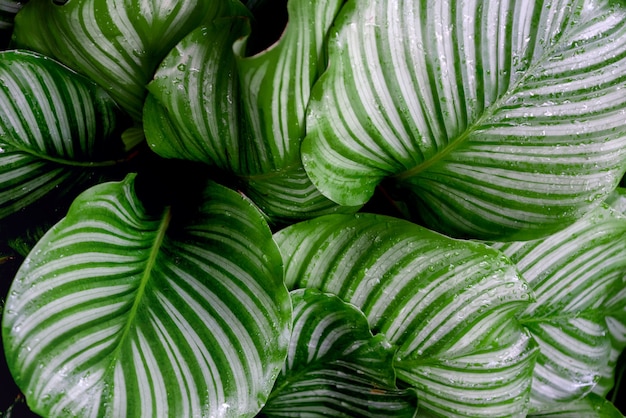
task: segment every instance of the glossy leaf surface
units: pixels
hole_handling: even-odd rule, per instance
[[[299,219],[336,211],[337,205],[322,196],[309,180],[300,162],[299,147],[305,131],[304,117],[312,86],[324,64],[324,43],[326,34],[341,4],[337,1],[312,1],[295,0],[289,2],[289,22],[281,38],[268,49],[250,57],[245,55],[249,24],[242,19],[221,20],[197,29],[177,45],[163,62],[149,86],[150,93],[144,111],[144,121],[148,143],[160,156],[201,161],[235,174],[239,179],[241,186],[267,214],[276,219]]]
[[[557,410],[543,414],[534,414],[529,416],[529,418],[539,417],[546,418],[579,418],[583,417],[588,418],[623,418],[623,416],[612,403],[597,395],[591,394],[584,398],[574,401],[562,404]]]
[[[532,241],[493,245],[513,260],[535,293],[536,302],[518,315],[519,320],[531,333],[541,349],[533,375],[531,402],[534,411],[551,410],[566,402],[576,400],[591,392],[617,353],[611,354],[614,349],[620,351],[623,347],[617,340],[613,342],[607,321],[608,317],[623,315],[626,265],[626,218],[605,207],[600,207],[570,227],[545,239]],[[616,322],[616,338],[621,333]]]
[[[135,195],[133,175],[123,182],[102,184],[84,192],[75,202],[67,216],[38,243],[19,270],[7,300],[3,320],[3,341],[10,370],[34,411],[49,417],[82,416],[198,416],[233,417],[254,416],[264,403],[285,359],[290,330],[291,308],[289,296],[283,284],[280,254],[260,213],[235,192],[209,182],[201,193],[201,200],[194,210],[183,212],[176,206],[147,211]]]
[[[152,78],[155,69],[172,47],[189,32],[203,22],[219,16],[231,4],[227,0],[205,1],[198,0],[170,1],[153,0],[149,1],[102,0],[70,1],[60,4],[47,0],[31,0],[25,5],[15,21],[15,40],[19,46],[37,51],[58,59],[75,70],[87,76],[109,91],[112,97],[136,119],[141,119],[141,112],[146,92],[144,87]]]
[[[393,365],[395,349],[382,335],[372,336],[365,316],[353,306],[345,303],[335,296],[322,293],[313,289],[291,291],[294,312],[292,337],[286,363],[267,404],[261,413],[268,417],[300,417],[311,416],[356,417],[373,417],[378,416],[415,417],[417,401],[415,392],[408,390],[397,390]]]
[[[395,365],[399,378],[417,389],[421,409],[446,416],[502,416],[522,414],[527,411],[530,379],[536,348],[529,336],[513,319],[516,313],[530,302],[531,296],[524,280],[519,277],[513,265],[500,253],[482,244],[450,239],[403,220],[382,216],[363,214],[354,216],[330,215],[293,225],[274,235],[285,258],[286,281],[289,288],[316,288],[336,295],[343,300],[360,308],[366,316],[373,333],[385,335],[398,349]]]
[[[57,196],[84,182],[92,167],[114,165],[116,158],[121,158],[122,144],[117,135],[126,122],[121,110],[102,89],[53,60],[34,53],[22,51],[5,51],[0,54],[0,218],[4,218],[39,201],[54,191]]]
[[[329,67],[314,88],[307,121],[307,135],[302,147],[304,165],[314,184],[327,196],[341,204],[363,204],[383,179],[410,208],[412,215],[433,228],[453,236],[506,237],[521,233],[524,240],[571,224],[596,205],[616,186],[626,170],[626,94],[626,11],[616,1],[481,1],[461,0],[397,1],[392,8],[385,0],[370,0],[364,2],[350,1],[342,10],[329,43]]]

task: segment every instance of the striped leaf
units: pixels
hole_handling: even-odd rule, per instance
[[[619,213],[620,213],[626,216],[626,188],[622,187],[618,187],[608,196],[605,202],[607,204]]]
[[[289,22],[280,40],[269,49],[250,57],[244,56],[249,28],[248,21],[241,19],[220,20],[197,29],[179,43],[164,60],[148,88],[150,92],[144,110],[144,125],[148,142],[155,152],[166,158],[179,158],[203,162],[235,174],[239,179],[242,188],[273,219],[299,219],[336,211],[337,205],[325,198],[311,183],[302,166],[299,153],[300,143],[304,135],[304,117],[311,87],[323,65],[325,35],[340,5],[339,0],[319,1],[291,0],[289,4]]]
[[[620,355],[626,347],[626,274],[624,274],[620,288],[613,293],[609,295],[607,300],[603,303],[602,310],[607,313],[606,319],[607,328],[611,343],[611,348],[607,363],[600,374],[600,378],[594,387],[593,392],[604,397],[614,388],[616,377],[616,369]]]
[[[292,337],[286,362],[269,399],[262,412],[262,416],[273,417],[317,417],[322,416],[345,417],[414,417],[417,410],[417,398],[412,390],[400,390],[396,389],[395,374],[392,366],[395,350],[383,335],[372,336],[367,320],[358,309],[343,302],[335,296],[322,293],[313,289],[291,291],[294,310]]]
[[[556,410],[549,413],[541,414],[535,414],[528,416],[531,418],[583,418],[623,418],[622,414],[612,403],[601,397],[593,394],[591,394],[582,399],[571,402],[565,403]]]
[[[49,417],[153,417],[243,417],[256,415],[267,398],[285,358],[290,331],[291,308],[289,296],[282,282],[281,257],[261,214],[237,193],[213,183],[206,184],[197,207],[186,211],[180,206],[146,210],[136,196],[134,175],[119,183],[105,183],[81,193],[66,217],[43,237],[26,259],[17,274],[6,302],[2,325],[5,353],[12,373],[34,412]]]
[[[626,94],[626,10],[615,1],[543,0],[502,1],[438,0],[389,2],[382,0],[349,1],[342,10],[329,43],[329,67],[314,87],[308,112],[307,135],[301,149],[306,171],[321,192],[342,205],[364,204],[382,180],[408,206],[412,217],[452,236],[532,238],[569,225],[596,206],[616,186],[626,170]]]
[[[531,406],[534,411],[549,411],[563,404],[580,398],[591,391],[610,365],[610,359],[617,356],[612,350],[622,350],[622,343],[613,346],[610,328],[615,328],[615,337],[619,336],[617,324],[609,326],[606,321],[616,314],[623,314],[626,264],[626,218],[605,207],[600,207],[578,222],[562,231],[544,239],[532,241],[493,244],[517,264],[518,268],[535,293],[536,302],[517,315],[521,324],[528,329],[539,345],[540,350],[533,376]]]
[[[368,214],[353,215],[330,215],[295,224],[275,234],[285,262],[285,280],[289,288],[315,288],[335,295],[363,310],[373,334],[382,334],[398,348],[395,365],[399,378],[417,389],[420,408],[440,416],[477,416],[488,417],[518,415],[526,413],[536,347],[531,338],[512,318],[529,303],[531,296],[524,280],[520,278],[511,262],[499,252],[479,243],[451,239],[406,221],[388,217]]]
[[[58,196],[65,194],[85,181],[94,167],[114,165],[121,154],[122,144],[119,138],[119,130],[127,123],[121,111],[105,92],[94,84],[52,60],[34,53],[22,51],[5,51],[0,54],[0,220],[40,201],[53,192]]]
[[[17,13],[23,6],[22,2],[17,0],[0,0],[0,30],[11,30],[13,27],[14,18]]]
[[[149,1],[103,0],[68,1],[61,5],[49,0],[29,0],[15,20],[14,39],[19,46],[37,51],[57,59],[79,72],[84,74],[108,90],[112,97],[136,119],[140,119],[146,91],[145,86],[152,78],[155,69],[173,46],[188,33],[204,21],[218,17],[229,4],[228,0],[205,1],[197,0],[164,1],[154,0]]]

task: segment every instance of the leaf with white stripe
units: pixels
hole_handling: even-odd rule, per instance
[[[285,280],[289,288],[316,288],[335,295],[363,310],[373,334],[382,334],[398,348],[395,365],[399,378],[418,389],[419,409],[450,417],[473,415],[492,417],[526,413],[536,348],[531,338],[514,320],[514,316],[530,302],[531,296],[526,283],[518,274],[513,264],[499,252],[480,243],[450,239],[404,220],[368,214],[353,215],[329,215],[293,225],[275,234],[285,262]]]
[[[51,59],[27,51],[5,51],[0,53],[0,220],[45,199],[53,192],[58,197],[81,185],[96,167],[115,165],[122,155],[123,147],[118,134],[126,124],[126,117],[109,96],[93,83]]]
[[[607,313],[606,319],[607,328],[611,342],[611,349],[607,364],[600,374],[600,378],[594,387],[592,392],[604,397],[613,389],[616,382],[616,369],[619,358],[626,346],[626,272],[625,270],[620,288],[610,295],[603,305],[602,310]]]
[[[304,120],[311,88],[323,65],[325,37],[341,2],[337,0],[324,1],[292,0],[288,3],[289,21],[283,35],[272,47],[251,57],[244,56],[250,28],[246,20],[238,18],[220,20],[198,28],[179,43],[164,60],[148,87],[150,92],[144,110],[144,125],[148,142],[155,152],[164,157],[200,161],[233,173],[238,177],[242,188],[273,219],[299,219],[336,211],[338,206],[319,193],[305,173],[300,160],[299,147],[305,131]]]
[[[581,399],[562,404],[557,410],[543,414],[534,414],[529,416],[529,418],[604,418],[624,418],[622,414],[611,402],[595,394],[591,394]]]
[[[618,187],[608,196],[605,202],[607,204],[619,213],[620,213],[626,216],[626,188]]]
[[[341,11],[329,42],[329,67],[314,87],[307,118],[307,135],[301,148],[305,169],[321,192],[340,204],[363,204],[381,181],[397,193],[397,198],[409,206],[412,216],[436,230],[452,235],[499,239],[517,235],[518,239],[536,238],[569,225],[596,206],[617,185],[626,170],[626,9],[614,0],[526,0],[518,1],[434,0],[420,1],[350,0]]]
[[[322,416],[345,417],[414,417],[417,411],[417,399],[414,391],[397,389],[393,364],[395,349],[383,335],[372,336],[368,323],[362,312],[333,295],[325,294],[313,289],[291,291],[294,310],[292,337],[286,362],[267,403],[261,412],[264,417],[309,417]]]
[[[268,227],[260,213],[238,193],[212,183],[203,186],[197,207],[168,206],[146,209],[136,195],[134,175],[119,183],[105,183],[85,191],[74,203],[66,217],[42,238],[19,269],[5,305],[2,327],[4,347],[10,370],[34,412],[49,417],[79,416],[83,417],[196,416],[233,417],[254,416],[263,405],[284,362],[290,333],[291,307],[289,295],[282,281],[281,258]]]
[[[108,0],[94,0],[68,1],[61,5],[49,0],[29,0],[15,19],[14,41],[21,47],[35,50],[57,59],[77,71],[87,76],[109,91],[112,97],[135,118],[139,120],[146,92],[145,86],[152,79],[155,69],[173,46],[188,33],[203,22],[212,20],[227,10],[231,3],[227,0],[204,1],[200,0],[181,0],[177,1],[155,0],[144,1]]]
[[[0,30],[12,30],[15,16],[19,10],[23,7],[23,3],[21,1],[13,0],[0,0]]]
[[[549,411],[563,404],[580,398],[591,392],[600,377],[604,375],[609,364],[613,348],[607,318],[623,309],[626,265],[626,218],[605,207],[600,207],[573,225],[544,239],[522,242],[498,243],[493,245],[513,260],[533,290],[537,301],[517,315],[520,323],[529,330],[541,349],[533,375],[531,406],[534,411]]]

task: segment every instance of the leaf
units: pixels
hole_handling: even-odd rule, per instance
[[[314,87],[307,116],[307,135],[302,145],[302,158],[308,175],[325,196],[345,206],[365,203],[381,181],[408,205],[414,218],[448,235],[496,239],[532,239],[569,225],[596,206],[618,184],[626,169],[626,128],[624,110],[626,103],[626,10],[614,2],[542,1],[398,1],[391,7],[383,0],[349,1],[338,18],[329,41],[329,66]]]
[[[250,29],[247,20],[237,18],[218,20],[197,29],[180,42],[164,60],[148,87],[150,92],[144,108],[144,125],[148,142],[155,152],[166,158],[179,158],[203,162],[236,175],[243,190],[273,219],[286,220],[307,218],[340,210],[337,205],[322,196],[310,181],[301,164],[299,150],[305,130],[304,116],[311,88],[323,65],[325,35],[339,9],[340,1],[315,1],[293,0],[289,2],[289,22],[280,40],[265,51],[250,57],[244,55]],[[351,213],[358,208],[347,208]]]
[[[594,387],[592,392],[604,397],[612,390],[618,389],[614,387],[617,379],[619,382],[619,376],[616,376],[618,361],[621,354],[626,346],[626,274],[615,291],[608,296],[602,307],[602,311],[607,312],[605,319],[611,344],[610,353],[608,357],[608,361],[603,370],[601,370],[600,378]]]
[[[114,165],[120,157],[122,149],[121,141],[116,137],[127,122],[122,112],[105,92],[94,84],[54,61],[41,55],[24,51],[5,51],[0,53],[0,220],[42,200],[53,191],[58,198],[85,182],[95,168]]]
[[[520,278],[511,262],[499,252],[479,243],[451,239],[406,221],[384,216],[358,214],[353,216],[343,215],[330,215],[299,223],[284,229],[274,235],[284,257],[286,285],[290,288],[314,288],[336,295],[344,301],[353,304],[363,311],[374,334],[382,334],[398,348],[395,365],[399,378],[417,388],[420,409],[449,417],[479,414],[484,417],[522,414],[526,412],[536,348],[532,340],[513,319],[517,312],[530,302],[531,296],[524,281]]]
[[[519,322],[530,331],[540,348],[533,377],[531,404],[533,411],[550,411],[565,402],[571,402],[591,392],[608,365],[612,344],[606,320],[617,310],[623,310],[624,273],[626,269],[626,219],[605,207],[600,207],[573,225],[545,239],[523,242],[493,244],[514,262],[535,293],[536,302],[518,314]],[[610,301],[611,296],[621,294],[620,298]]]
[[[336,297],[311,289],[291,291],[294,309],[292,337],[286,362],[268,402],[262,411],[262,417],[296,416],[371,417],[383,416],[414,417],[417,410],[417,400],[414,391],[397,389],[393,367],[395,349],[382,335],[372,336],[366,318],[354,307],[343,302]]]
[[[108,90],[117,103],[132,115],[136,120],[140,120],[145,94],[145,85],[152,79],[155,69],[173,46],[188,33],[203,22],[212,20],[230,7],[230,1],[144,1],[104,0],[70,1],[60,5],[48,0],[30,0],[15,19],[14,40],[19,46],[37,51],[58,59],[65,64],[90,78]]]
[[[238,194],[210,182],[202,192],[198,206],[183,212],[180,205],[147,211],[135,195],[133,174],[121,183],[106,183],[87,190],[75,201],[66,218],[43,237],[27,258],[17,274],[8,297],[3,318],[3,341],[10,370],[33,411],[44,416],[199,416],[232,417],[255,416],[267,398],[285,358],[290,330],[291,304],[282,280],[281,257],[261,214]]]
[[[13,27],[13,23],[16,13],[21,9],[23,5],[20,1],[14,0],[0,0],[0,30],[11,30]]]
[[[626,188],[618,187],[607,197],[605,203],[612,207],[614,210],[626,216]]]
[[[531,415],[528,417],[573,418],[578,418],[582,417],[589,418],[623,418],[623,416],[613,404],[605,399],[597,395],[591,394],[582,399],[562,404],[559,409],[549,413]]]

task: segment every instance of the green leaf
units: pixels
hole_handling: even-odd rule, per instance
[[[594,394],[590,394],[584,398],[560,405],[558,409],[548,413],[542,414],[533,414],[528,417],[561,418],[623,418],[623,416],[613,404],[600,396]]]
[[[84,183],[95,167],[114,165],[121,155],[122,147],[121,141],[115,136],[127,124],[122,112],[105,92],[94,84],[54,61],[38,54],[24,51],[5,51],[0,53],[0,220],[38,202],[54,191],[57,197]]]
[[[618,187],[609,195],[605,201],[605,203],[612,207],[616,211],[626,216],[626,188]]]
[[[66,217],[42,238],[19,270],[8,297],[3,318],[3,341],[10,370],[34,412],[46,416],[192,416],[239,417],[256,415],[267,398],[285,358],[290,331],[291,307],[289,296],[283,284],[280,254],[260,213],[238,194],[214,183],[206,184],[197,207],[187,209],[177,206],[146,210],[136,196],[133,175],[120,183],[105,183],[81,193]]]
[[[607,312],[606,322],[608,333],[610,337],[611,347],[607,362],[603,370],[601,370],[600,378],[594,387],[593,392],[603,397],[607,395],[611,389],[615,389],[616,380],[619,380],[619,376],[616,376],[618,361],[621,354],[626,346],[626,274],[616,290],[609,295],[607,299],[603,304],[602,311]]]
[[[550,2],[531,0],[508,2],[496,0],[476,2],[461,0],[398,1],[391,8],[385,0],[349,1],[336,21],[336,29],[329,41],[329,67],[314,87],[308,112],[307,135],[302,145],[302,158],[308,174],[322,193],[342,205],[364,204],[383,180],[410,209],[413,217],[448,235],[497,239],[517,235],[517,239],[535,238],[571,224],[594,207],[617,185],[626,170],[626,94],[626,9],[606,0],[581,4],[573,0]]]
[[[394,359],[395,349],[382,335],[372,336],[367,320],[359,310],[334,296],[311,289],[291,291],[294,310],[292,338],[285,366],[266,405],[262,411],[262,416],[275,417],[331,416],[336,417],[375,417],[379,416],[414,417],[417,410],[417,398],[412,390],[400,390],[396,388],[395,375],[392,365]]]
[[[314,288],[334,294],[363,311],[374,334],[384,334],[398,349],[395,365],[399,378],[417,388],[421,409],[443,416],[500,416],[526,413],[536,346],[513,319],[516,313],[530,302],[531,296],[524,280],[520,278],[511,262],[499,252],[480,243],[450,239],[409,222],[389,217],[366,214],[353,215],[330,215],[293,225],[274,235],[285,260],[285,280],[289,288]]]
[[[531,333],[541,349],[533,375],[531,406],[534,411],[549,411],[565,402],[570,402],[590,393],[609,364],[612,349],[612,344],[607,317],[623,310],[626,263],[626,218],[605,207],[600,207],[573,225],[547,238],[533,241],[493,244],[514,262],[535,293],[536,302],[517,315],[519,320]]]
[[[14,40],[19,46],[35,50],[59,60],[75,70],[84,74],[108,90],[112,97],[137,120],[141,120],[141,112],[146,92],[145,85],[150,81],[157,66],[175,44],[197,26],[218,16],[231,6],[228,0],[210,1],[187,0],[183,1],[144,1],[104,0],[69,1],[61,5],[49,0],[31,0],[23,8],[15,20]]]
[[[155,152],[166,158],[179,158],[203,162],[235,174],[239,179],[240,186],[272,219],[300,219],[337,211],[337,205],[320,194],[310,181],[301,164],[299,150],[305,130],[304,119],[311,88],[324,64],[324,39],[341,3],[337,0],[317,1],[291,0],[289,4],[289,22],[280,40],[269,49],[250,57],[244,56],[249,27],[247,20],[234,18],[215,21],[192,32],[173,49],[160,66],[148,88],[150,92],[144,108],[144,125],[148,142]]]

